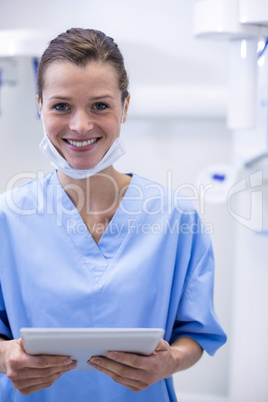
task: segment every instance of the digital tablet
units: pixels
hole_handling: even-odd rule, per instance
[[[27,353],[33,355],[60,355],[69,356],[77,362],[77,366],[76,371],[94,371],[95,369],[86,363],[93,355],[104,355],[109,351],[121,351],[134,353],[144,355],[151,355],[164,334],[164,330],[157,328],[85,328],[22,328],[20,332],[24,348]]]

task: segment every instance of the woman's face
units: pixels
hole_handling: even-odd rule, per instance
[[[121,92],[118,86],[117,72],[111,64],[91,62],[84,67],[80,67],[70,62],[53,62],[45,72],[42,104],[37,96],[40,113],[47,135],[60,154],[65,158],[72,167],[79,169],[86,169],[94,167],[104,156],[120,133],[120,126],[123,114],[123,107],[121,99]],[[124,117],[126,115],[129,101],[129,97],[126,102]]]

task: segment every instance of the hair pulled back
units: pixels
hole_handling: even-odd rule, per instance
[[[112,38],[97,30],[92,29],[72,28],[61,34],[51,41],[41,57],[38,70],[37,81],[39,98],[42,100],[42,96],[44,85],[44,77],[47,67],[52,63],[56,61],[65,61],[73,63],[84,68],[89,62],[101,62],[111,64],[117,71],[119,88],[122,95],[122,103],[128,95],[128,86],[129,82],[124,63],[123,57],[117,45]]]

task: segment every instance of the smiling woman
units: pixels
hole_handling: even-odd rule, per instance
[[[128,81],[122,56],[114,40],[99,31],[83,29],[71,29],[54,39],[43,54],[39,68],[37,101],[44,129],[44,136],[40,147],[56,169],[43,177],[12,189],[0,198],[0,384],[0,393],[4,401],[59,402],[87,401],[102,402],[173,402],[177,401],[172,381],[172,374],[190,367],[199,360],[204,350],[212,355],[227,340],[213,308],[213,290],[214,268],[211,241],[191,203],[176,192],[134,174],[123,174],[114,169],[113,162],[125,153],[119,141],[121,126],[126,121],[129,102]],[[165,334],[150,357],[111,350],[107,356],[94,357],[87,362],[97,371],[81,373],[72,371],[77,365],[67,356],[31,356],[25,352],[20,335],[21,327],[70,328],[164,328]]]

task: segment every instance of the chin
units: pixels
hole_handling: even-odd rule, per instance
[[[77,160],[73,160],[73,161],[69,159],[67,161],[72,168],[80,170],[92,169],[93,168],[98,164],[98,161],[95,162],[97,163],[89,163],[85,161]]]

